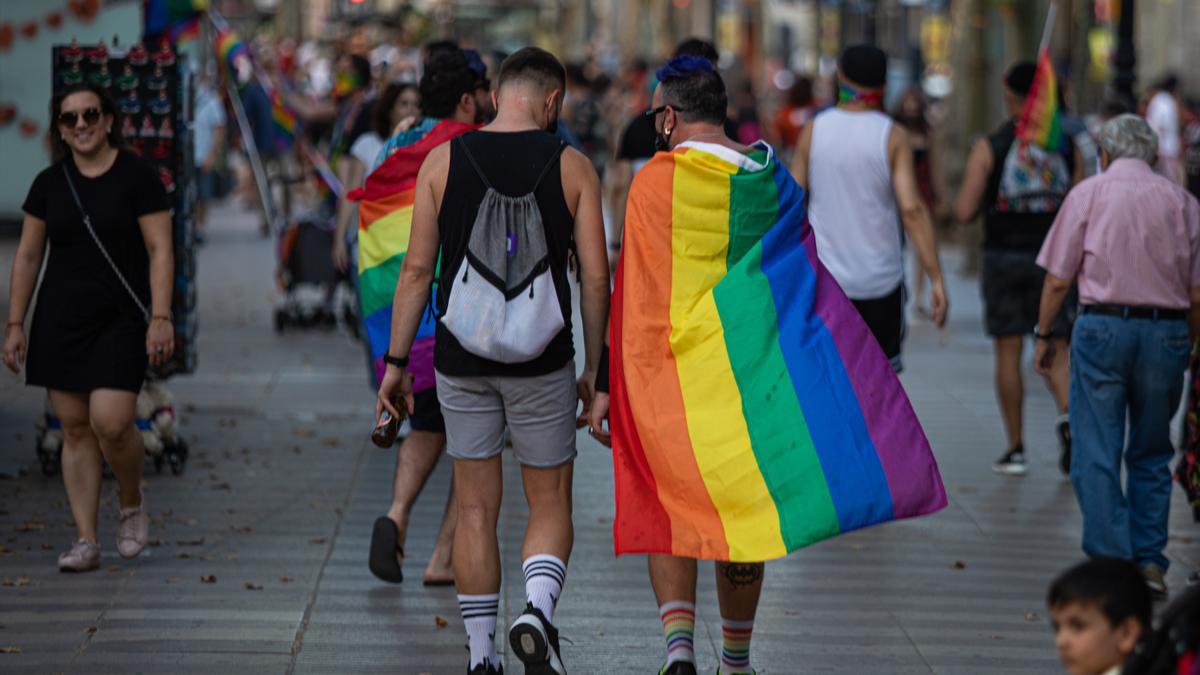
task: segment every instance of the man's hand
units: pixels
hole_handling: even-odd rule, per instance
[[[343,238],[335,236],[332,249],[332,261],[335,268],[340,272],[346,272],[349,265],[349,254],[347,244]]]
[[[375,418],[378,419],[384,409],[388,409],[389,414],[398,419],[403,419],[407,417],[399,412],[394,404],[395,400],[403,400],[407,410],[413,410],[415,404],[412,388],[413,378],[405,369],[389,365],[386,370],[378,392],[375,413]]]
[[[931,282],[931,319],[936,326],[940,329],[944,328],[948,318],[948,299],[945,288],[943,279],[939,278]]]
[[[595,395],[594,385],[596,376],[594,372],[585,371],[579,377],[577,381],[577,391],[578,403],[582,403],[582,407],[577,416],[576,425],[577,430],[587,426],[591,407],[593,403]]]
[[[1057,349],[1052,340],[1041,339],[1037,339],[1035,344],[1034,361],[1035,371],[1044,376],[1049,376],[1057,355]]]
[[[612,447],[611,430],[605,428],[608,423],[610,398],[608,393],[596,392],[592,401],[589,413],[589,432],[598,442],[607,447]]]

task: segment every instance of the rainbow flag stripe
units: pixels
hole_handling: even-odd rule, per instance
[[[611,406],[617,505],[614,533],[616,553],[660,553],[702,559],[761,562],[847,531],[891,520],[932,513],[946,506],[945,492],[929,444],[900,383],[864,322],[817,258],[813,233],[806,219],[802,190],[764,144],[757,160],[717,145],[687,142],[671,153],[659,153],[637,174],[629,196],[623,247],[612,303],[611,354]]]
[[[1040,51],[1036,72],[1032,86],[1026,97],[1023,109],[1016,127],[1016,135],[1020,140],[1051,150],[1060,150],[1063,144],[1056,75],[1047,47]]]
[[[143,36],[161,36],[173,45],[185,44],[198,38],[200,30],[201,15],[209,8],[209,0],[143,0]]]
[[[371,353],[377,379],[381,379],[385,368],[382,359],[390,343],[393,298],[401,265],[408,246],[411,229],[413,198],[418,170],[428,153],[439,145],[478,126],[443,119],[413,142],[399,148],[368,175],[362,193],[351,197],[360,197],[358,242],[359,252],[359,294]],[[421,325],[410,353],[410,371],[414,378],[414,392],[434,387],[433,358],[435,320],[428,312]]]

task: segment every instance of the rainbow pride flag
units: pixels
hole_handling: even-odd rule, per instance
[[[1030,90],[1026,97],[1022,113],[1017,123],[1015,133],[1019,140],[1050,150],[1060,150],[1063,144],[1056,74],[1047,48],[1043,48],[1040,52],[1035,76]]]
[[[400,268],[410,240],[413,200],[418,170],[428,153],[440,144],[479,127],[450,120],[441,120],[420,137],[397,149],[369,174],[361,191],[352,192],[348,198],[360,200],[358,241],[359,259],[359,293],[370,351],[374,364],[377,381],[381,381],[385,368],[382,358],[389,346],[392,320],[392,303]],[[409,371],[414,377],[414,392],[434,387],[433,346],[436,321],[428,311],[422,322],[411,350]]]
[[[617,506],[614,533],[616,553],[661,553],[693,558],[748,562],[774,559],[821,540],[878,523],[932,513],[947,505],[944,488],[927,440],[900,383],[870,331],[817,256],[813,232],[806,219],[802,190],[764,143],[751,158],[719,145],[691,142],[655,156],[636,176],[629,195],[622,253],[613,296],[611,320],[611,409]]]

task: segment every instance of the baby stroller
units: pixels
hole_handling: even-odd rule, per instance
[[[273,316],[275,332],[281,334],[291,328],[332,328],[344,323],[356,337],[358,324],[356,306],[347,278],[334,267],[331,254],[335,227],[333,219],[318,212],[313,212],[303,216],[283,230],[280,237],[277,282],[286,295],[284,302],[275,308]]]
[[[187,443],[179,436],[172,395],[160,381],[147,381],[137,398],[135,424],[142,436],[148,459],[152,460],[156,471],[161,473],[164,464],[169,463],[172,473],[177,476],[182,473],[186,464],[189,450]],[[61,423],[54,415],[48,398],[43,416],[37,423],[36,450],[44,476],[55,476],[61,469],[61,457],[63,445],[63,433]],[[106,476],[109,470],[105,463]]]

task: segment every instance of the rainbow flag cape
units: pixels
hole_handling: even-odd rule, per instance
[[[349,198],[359,200],[359,293],[370,351],[374,364],[377,381],[381,380],[385,368],[382,359],[390,343],[393,298],[401,265],[409,244],[413,201],[418,170],[428,153],[438,145],[479,127],[450,120],[441,120],[424,134],[409,144],[398,148],[368,175],[363,190],[350,193]],[[414,392],[434,387],[433,354],[435,320],[427,311],[411,349],[409,372],[414,376]]]
[[[693,558],[748,562],[773,559],[826,538],[882,522],[932,513],[946,506],[946,496],[930,446],[901,385],[869,329],[817,257],[813,232],[806,219],[803,192],[764,143],[751,158],[719,145],[692,142],[655,156],[636,176],[629,195],[622,253],[613,296],[611,320],[611,410],[616,493],[615,553],[660,553]]]
[[[1040,52],[1035,76],[1030,90],[1026,97],[1022,113],[1017,123],[1015,133],[1019,140],[1050,150],[1060,150],[1063,144],[1056,74],[1047,48],[1043,48]]]

